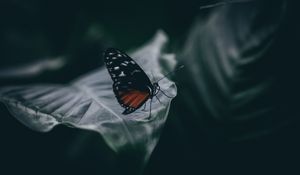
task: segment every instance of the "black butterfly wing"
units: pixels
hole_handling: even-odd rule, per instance
[[[125,53],[117,49],[112,48],[105,50],[104,57],[104,62],[113,81],[113,90],[116,97],[121,106],[125,108],[124,114],[128,114],[133,112],[137,109],[141,107],[149,98],[153,90],[153,86],[150,80],[146,74],[138,64],[131,58]]]

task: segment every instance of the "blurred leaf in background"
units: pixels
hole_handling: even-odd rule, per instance
[[[245,139],[272,132],[274,128],[278,128],[287,124],[278,114],[278,104],[275,105],[274,96],[278,96],[279,93],[275,91],[275,87],[279,80],[276,75],[279,69],[275,64],[276,60],[272,47],[277,39],[276,35],[283,26],[283,20],[286,14],[286,2],[280,1],[273,1],[272,6],[266,1],[260,2],[250,2],[225,6],[219,8],[214,10],[204,19],[199,17],[191,31],[180,59],[188,65],[187,71],[194,76],[190,76],[195,90],[189,91],[193,97],[197,94],[198,98],[192,98],[186,94],[186,103],[201,104],[207,109],[208,114],[203,115],[203,118],[211,117],[211,119],[221,123],[224,126],[218,128],[212,127],[213,132],[219,131],[219,136],[228,139]],[[199,124],[208,129],[211,126],[203,121]],[[188,111],[197,111],[200,109],[188,104],[191,108]],[[267,12],[265,8],[271,8]],[[281,103],[281,99],[277,102]],[[200,114],[198,117],[202,118]]]
[[[198,16],[188,35],[182,51],[178,57],[179,62],[183,62],[188,68],[176,76],[179,92],[178,97],[174,102],[175,109],[171,110],[170,117],[166,124],[166,129],[162,136],[161,141],[153,155],[153,164],[148,167],[160,167],[155,161],[167,162],[168,158],[163,159],[160,155],[164,153],[168,157],[175,155],[180,162],[171,161],[169,168],[161,167],[163,171],[167,169],[175,173],[185,173],[189,174],[193,172],[215,174],[231,173],[244,174],[264,174],[280,172],[284,173],[298,171],[296,166],[300,153],[298,149],[299,141],[297,136],[299,132],[298,112],[299,104],[297,100],[299,96],[299,63],[298,43],[299,41],[297,17],[297,3],[290,1],[269,1],[265,0],[230,4],[200,11]],[[166,137],[170,139],[172,143],[167,144]],[[180,167],[173,171],[171,167]]]

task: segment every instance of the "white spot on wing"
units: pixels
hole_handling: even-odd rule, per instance
[[[116,56],[120,57],[123,55],[119,54]]]
[[[129,74],[133,75],[135,73],[142,72],[139,70],[134,70]]]
[[[122,64],[121,65],[126,66],[128,65],[124,63],[120,63]]]
[[[133,64],[135,64],[135,62],[131,60],[130,62]]]
[[[121,68],[117,66],[113,68],[115,69],[113,70],[119,70]]]
[[[119,76],[119,77],[123,77],[126,76],[122,70]]]

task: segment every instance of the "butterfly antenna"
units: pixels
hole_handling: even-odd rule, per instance
[[[170,75],[175,72],[183,68],[184,66],[185,65],[181,65],[181,66],[172,71],[169,72],[162,77],[162,78],[155,82],[158,82]]]
[[[163,93],[162,94],[169,98],[174,98],[176,96],[170,96],[165,93],[165,92],[160,89],[159,91]]]
[[[236,3],[243,3],[253,1],[251,0],[227,0],[229,1],[218,2],[206,5],[200,6],[200,10],[212,8],[225,5]]]

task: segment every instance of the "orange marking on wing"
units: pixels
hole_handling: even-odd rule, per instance
[[[135,93],[139,91],[130,91],[129,92],[125,94],[125,95],[121,97],[121,101],[122,100],[124,104],[129,105],[131,101],[135,99],[137,95],[137,93]]]
[[[135,94],[133,94],[129,95],[126,99],[125,97],[124,102],[126,105],[130,105],[130,103],[139,95]]]
[[[139,106],[143,101],[147,99],[149,95],[148,93],[134,90],[135,91],[131,91],[127,93],[123,96],[122,95],[121,99],[125,105],[127,105],[135,108],[139,107]]]
[[[134,107],[135,108],[139,107],[141,103],[145,101],[148,97],[149,96],[148,93],[140,92],[132,102],[131,100],[130,106]]]

